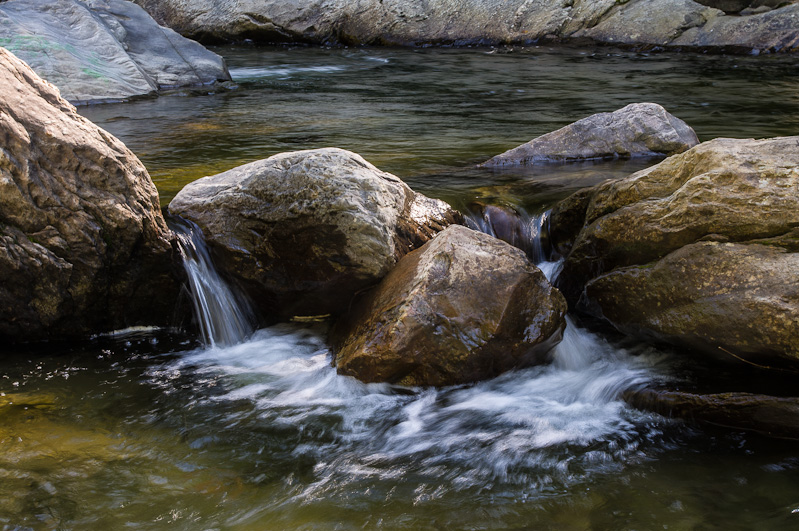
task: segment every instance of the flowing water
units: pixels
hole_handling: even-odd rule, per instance
[[[667,383],[684,389],[776,391],[773,378],[734,366],[702,363],[675,349],[659,349],[627,340],[599,325],[570,317],[563,341],[555,348],[551,365],[515,371],[486,382],[437,390],[367,384],[334,373],[322,324],[284,324],[240,335],[241,341],[209,334],[205,342],[168,331],[133,330],[79,344],[4,348],[0,375],[0,526],[4,529],[184,529],[188,530],[375,529],[795,529],[799,523],[799,448],[796,443],[685,423],[629,408],[618,398],[623,390]],[[498,172],[474,169],[472,164],[590,113],[613,110],[633,101],[656,101],[695,127],[702,139],[793,134],[799,125],[799,62],[794,58],[650,55],[608,49],[424,50],[224,47],[216,50],[226,56],[239,88],[214,94],[178,93],[156,99],[85,108],[80,111],[122,139],[148,166],[166,203],[187,181],[282,151],[331,145],[356,150],[380,168],[396,173],[416,189],[474,213],[487,204],[515,212],[532,239],[545,224],[540,213],[574,189],[634,171],[653,161],[616,161]],[[213,272],[199,260],[201,251],[186,263],[199,288]],[[232,309],[211,311],[227,324]],[[543,262],[542,269],[554,276],[558,262]],[[218,296],[221,288],[212,287],[199,301]],[[527,253],[540,259],[547,254],[531,247]]]

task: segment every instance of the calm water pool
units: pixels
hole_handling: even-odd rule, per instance
[[[204,350],[194,338],[166,332],[140,331],[79,344],[4,350],[0,380],[0,523],[3,529],[183,529],[187,530],[372,529],[680,529],[796,529],[799,525],[799,444],[731,431],[690,425],[630,408],[618,399],[621,390],[666,382],[681,389],[769,391],[778,383],[735,366],[696,365],[683,352],[658,349],[628,341],[596,326],[572,321],[551,365],[514,372],[478,385],[429,390],[363,384],[334,374],[320,326],[282,325],[261,330],[242,345]],[[789,57],[645,55],[607,49],[351,49],[226,47],[215,49],[227,59],[238,88],[207,95],[177,94],[156,99],[84,108],[80,112],[118,136],[144,160],[166,202],[188,181],[282,151],[330,146],[349,148],[425,193],[463,207],[476,199],[507,202],[536,213],[576,188],[637,170],[653,161],[594,163],[511,172],[476,171],[473,164],[584,116],[639,101],[656,101],[694,127],[701,138],[794,135],[799,127],[799,60]]]

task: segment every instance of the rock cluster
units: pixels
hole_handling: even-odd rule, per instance
[[[119,100],[153,93],[162,89],[210,84],[231,79],[222,58],[172,30],[158,25],[142,8],[126,0],[13,0],[0,4],[0,44],[26,62],[42,77],[59,87],[62,96],[75,104],[108,100]]]
[[[364,0],[356,2],[337,0],[238,0],[234,2],[210,2],[206,0],[136,0],[160,22],[187,36],[209,42],[251,39],[264,42],[311,42],[316,43],[412,45],[445,44],[500,44],[551,41],[584,40],[605,43],[741,52],[790,52],[799,49],[799,27],[796,23],[799,5],[771,0],[740,1],[748,4],[733,16],[725,14],[724,0],[709,0],[699,3],[689,0],[568,0],[560,3],[538,0]]]
[[[0,342],[85,337],[89,334],[140,324],[166,324],[177,299],[179,284],[173,277],[173,252],[171,237],[159,209],[157,191],[141,162],[117,139],[80,116],[72,105],[61,98],[57,89],[37,76],[28,66],[4,49],[0,49]]]
[[[769,356],[799,359],[799,284],[794,273],[799,265],[799,195],[799,136],[761,140],[715,139],[619,181],[605,183],[579,192],[557,206],[552,213],[552,242],[567,256],[558,284],[571,303],[606,319],[625,332],[709,350],[722,348],[742,357]]]

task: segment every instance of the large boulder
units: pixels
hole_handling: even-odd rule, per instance
[[[326,148],[281,154],[192,182],[180,191],[168,206],[170,212],[195,222],[203,231],[219,267],[245,289],[267,317],[285,318],[300,315],[339,314],[346,311],[354,295],[379,281],[403,255],[422,244],[450,223],[462,221],[460,215],[443,202],[415,193],[397,177],[378,169],[356,154],[340,149]]]
[[[546,162],[559,162],[595,159],[627,158],[641,156],[659,156],[680,153],[698,144],[698,139],[694,131],[686,123],[667,112],[662,106],[652,103],[637,103],[628,105],[616,111],[594,114],[555,131],[548,133],[494,157],[481,165],[487,167],[525,165]]]
[[[230,76],[222,58],[206,49],[198,43],[185,38],[170,29],[160,26],[142,8],[126,0],[11,0],[0,4],[0,43],[30,65],[39,75],[59,87],[62,95],[75,104],[108,100],[119,100],[153,93],[161,89],[211,84],[220,81],[230,81]]]
[[[553,209],[551,235],[558,250],[568,255],[557,283],[572,304],[609,320],[621,330],[707,350],[723,349],[743,357],[766,355],[799,359],[799,287],[792,273],[799,264],[796,228],[799,224],[799,136],[763,140],[715,139],[622,180],[605,183],[576,194]]]
[[[28,66],[4,49],[0,49],[0,342],[84,337],[88,334],[142,324],[167,324],[178,296],[179,283],[173,280],[173,251],[171,236],[160,213],[156,189],[142,164],[120,141],[80,116],[72,105],[61,98],[57,89],[37,76]]]
[[[308,42],[334,44],[383,44],[394,45],[531,43],[543,40],[560,41],[575,39],[640,46],[686,47],[715,51],[795,51],[799,46],[799,29],[795,22],[798,5],[792,5],[743,17],[726,15],[724,11],[689,0],[571,0],[560,2],[541,0],[363,0],[356,2],[337,0],[239,0],[228,2],[208,0],[135,0],[158,20],[185,35],[210,42],[250,39],[263,42]],[[752,1],[750,5],[759,6],[764,3],[775,7],[784,3],[777,0]]]
[[[526,258],[523,252],[491,236],[460,226],[451,226],[419,249],[403,258],[385,279],[355,307],[352,314],[334,330],[335,363],[339,373],[353,376],[365,382],[387,382],[411,386],[441,386],[467,383],[493,377],[504,371],[545,361],[547,351],[562,338],[566,304],[560,293],[550,285],[543,273]]]

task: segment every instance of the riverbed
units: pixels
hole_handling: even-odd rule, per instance
[[[791,392],[791,384],[733,363],[697,360],[694,353],[632,342],[598,323],[573,317],[550,365],[519,370],[479,384],[434,390],[363,384],[335,373],[325,341],[325,323],[293,323],[264,328],[237,346],[205,348],[196,336],[163,330],[136,330],[83,343],[5,349],[0,380],[0,524],[9,529],[187,529],[263,530],[280,529],[795,529],[799,523],[799,445],[754,434],[692,424],[632,409],[619,399],[623,390],[662,385],[693,391]],[[611,111],[633,102],[654,101],[694,127],[702,141],[721,136],[744,138],[796,134],[799,129],[799,59],[638,53],[607,48],[405,49],[229,46],[214,49],[227,59],[236,86],[176,92],[159,98],[81,108],[81,113],[120,138],[145,162],[165,205],[186,182],[284,151],[332,146],[353,150],[380,168],[398,175],[415,189],[466,210],[474,201],[502,203],[535,215],[576,189],[641,169],[657,160],[607,161],[509,171],[479,170],[475,163],[595,112]]]

